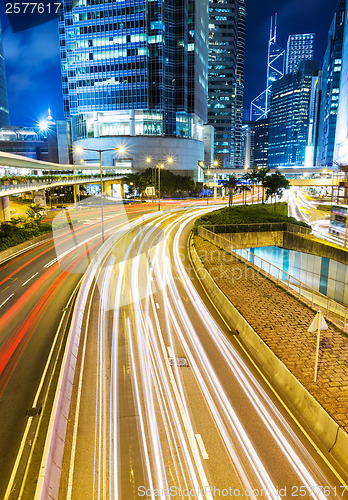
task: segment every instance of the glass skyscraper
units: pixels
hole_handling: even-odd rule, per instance
[[[348,94],[348,17],[345,15],[344,24],[344,28],[342,52],[342,57],[335,62],[335,65],[340,67],[340,80],[338,96],[338,105],[336,127],[335,142],[334,159],[346,172],[348,169]],[[348,0],[346,1],[346,12],[347,8]]]
[[[213,125],[215,133],[214,153],[219,162],[221,167],[239,167],[242,163],[242,114],[244,67],[245,18],[246,14],[245,0],[209,0],[209,36],[208,119],[209,124]]]
[[[268,159],[269,137],[269,118],[264,118],[266,119],[259,120],[255,122],[254,131],[254,168],[264,168],[268,166]]]
[[[0,26],[0,126],[6,126],[10,124],[9,115],[8,96],[7,91],[6,78],[4,57],[3,48],[2,37],[1,24]]]
[[[73,140],[93,139],[113,136],[135,138],[153,137],[190,139],[201,142],[203,138],[203,124],[207,119],[208,6],[208,0],[164,0],[128,0],[113,2],[101,0],[64,0],[59,22],[64,108],[66,118],[72,121]],[[138,156],[138,143],[129,140],[130,156],[134,159],[134,167],[140,167],[141,160]],[[140,149],[150,155],[158,143],[143,140]],[[203,154],[194,153],[192,161],[203,160]],[[203,143],[195,146],[202,152]],[[177,149],[172,140],[172,149]],[[191,144],[192,151],[196,148]]]
[[[327,49],[325,53],[322,74],[322,87],[320,113],[319,128],[319,136],[317,156],[317,164],[322,166],[333,165],[334,150],[336,126],[338,106],[342,59],[342,53],[344,29],[344,23],[346,7],[346,0],[340,0],[336,9],[332,23],[329,32]]]
[[[313,59],[314,53],[314,46],[315,34],[311,33],[312,34],[293,34],[288,37],[286,59],[286,74],[297,72],[299,67],[299,63],[304,60]]]
[[[309,115],[312,81],[313,76],[318,74],[319,66],[318,61],[303,60],[299,65],[299,70],[295,73],[289,73],[279,80],[273,83],[272,87],[269,120],[269,135],[268,166],[274,168],[281,166],[304,166],[305,162],[306,149],[308,142],[308,137]]]

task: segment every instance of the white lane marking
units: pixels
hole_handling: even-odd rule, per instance
[[[13,292],[1,305],[0,303],[0,309],[14,294]]]
[[[23,452],[27,437],[29,432],[33,417],[29,416],[23,437],[21,443],[12,472],[5,495],[5,500],[9,498],[12,490],[14,481]],[[49,366],[51,362],[54,351],[59,335],[60,330],[67,311],[65,310],[62,315],[51,349],[49,354],[45,368],[42,375],[41,380],[36,393],[35,397],[33,401],[32,407],[35,408],[45,380]],[[80,285],[80,281],[72,293],[66,307],[70,307],[69,306],[78,286]],[[33,444],[31,449],[34,448]],[[24,485],[25,481],[21,484]]]
[[[230,350],[231,346],[225,336],[221,335],[219,327],[213,327],[214,322],[213,318],[206,315],[210,325],[208,331],[218,333],[213,337],[218,340],[217,345],[221,352],[229,360],[231,368],[234,364],[235,373],[239,375],[238,379],[244,382],[240,385],[244,388],[246,394],[268,429],[275,439],[300,479],[309,490],[314,491],[310,485],[316,484],[310,473],[304,466],[299,455],[290,444],[289,440],[281,434],[279,427],[266,408],[262,403],[260,398],[252,387],[251,382],[255,388],[258,388],[260,394],[278,416],[278,422],[282,422],[286,430],[288,428],[288,424],[273,405],[267,394],[263,394],[253,376],[244,368],[245,374],[242,370],[243,364],[238,355],[235,351]],[[176,234],[174,239],[175,251],[174,257],[183,283],[185,283],[195,309],[201,314],[205,307],[202,301],[190,280],[179,257],[179,247],[178,243],[181,231]],[[317,494],[312,493],[312,497],[324,499],[324,495],[321,492]],[[212,371],[215,381],[212,389],[219,388],[219,384],[216,379],[216,376]],[[278,498],[276,489],[271,482],[275,494],[274,498]],[[207,362],[203,367],[206,372],[210,363]],[[241,434],[240,431],[237,435],[238,439]],[[197,344],[198,347],[201,351],[201,346]],[[271,422],[271,426],[267,425]],[[205,353],[201,352],[206,357]],[[254,402],[258,403],[255,406]]]
[[[206,460],[209,459],[209,456],[207,452],[202,438],[200,434],[195,434],[196,439],[200,449],[202,456],[202,458]]]
[[[169,357],[172,358],[174,357],[173,352],[171,347],[169,347],[171,346],[167,347]]]
[[[26,281],[21,285],[24,286],[32,279],[39,274],[37,273],[39,272],[36,273],[32,276]]]
[[[79,420],[80,406],[81,402],[82,386],[82,381],[84,373],[85,360],[86,354],[87,334],[89,322],[90,321],[91,303],[90,303],[88,308],[87,315],[85,331],[85,336],[83,346],[82,356],[78,386],[77,393],[77,399],[74,420],[73,436],[69,468],[68,485],[67,496],[67,500],[71,500],[72,494],[73,478],[75,461],[77,442],[77,435]],[[96,280],[93,287],[91,297],[93,296],[96,286],[97,280]]]
[[[159,309],[160,307],[159,303],[156,303],[156,308]]]

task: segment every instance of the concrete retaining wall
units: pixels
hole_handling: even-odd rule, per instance
[[[190,246],[190,255],[197,275],[202,282],[210,297],[230,327],[238,331],[242,342],[251,355],[273,381],[278,388],[295,407],[310,429],[319,439],[330,454],[344,470],[348,470],[348,434],[344,432],[315,399],[287,368],[263,341],[228,299],[217,285],[203,265],[191,241]]]
[[[270,246],[283,246],[283,231],[269,231],[267,232],[258,232],[236,233],[223,233],[218,235],[232,242],[235,248],[254,248]]]
[[[283,247],[291,250],[295,250],[310,254],[329,258],[335,260],[344,264],[348,265],[348,251],[342,248],[338,248],[329,243],[301,235],[288,232],[284,232]]]

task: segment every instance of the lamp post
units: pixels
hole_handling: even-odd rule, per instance
[[[103,200],[104,193],[103,189],[103,185],[102,160],[102,153],[104,152],[113,151],[121,153],[125,152],[125,148],[121,147],[117,148],[97,149],[81,147],[77,147],[75,152],[79,152],[88,151],[97,152],[99,155],[99,167],[100,173],[101,195],[101,211],[102,233],[102,242],[103,244],[105,240],[104,231],[104,221]]]
[[[152,187],[153,189],[154,187],[154,171],[152,166],[151,165],[152,182]],[[152,160],[149,156],[148,158],[147,156],[146,161],[149,165],[150,164]],[[152,204],[154,201],[154,193],[152,188],[152,194],[151,193],[152,199]]]
[[[161,194],[160,181],[160,176],[161,168],[164,168],[165,166],[165,164],[163,163],[159,165],[159,170],[158,168],[159,176],[159,197],[158,208],[159,212],[161,210],[160,205]],[[170,164],[171,163],[173,162],[173,158],[172,157],[168,157],[166,160],[166,162]]]
[[[158,162],[155,167],[155,173],[156,173],[158,168],[158,211],[162,210],[161,209],[160,205],[161,191],[161,187],[160,172],[162,167],[162,169],[164,168],[166,163],[170,163],[169,164],[173,162],[173,158],[171,157],[167,157],[167,159],[163,161],[158,161]],[[145,159],[147,163],[151,163],[153,159],[149,157]],[[153,173],[153,168],[152,170],[152,175]],[[152,181],[153,183],[153,178]]]
[[[161,169],[164,168],[164,164],[158,164],[160,165],[156,165],[156,169],[158,169],[158,197],[159,195],[158,202],[158,211],[162,210],[161,209],[160,205],[161,193],[161,180],[160,172],[161,174]]]
[[[207,188],[206,193],[207,191],[207,204],[208,206],[209,198],[209,180],[210,170],[207,170],[207,177],[208,175],[207,179],[208,181]]]

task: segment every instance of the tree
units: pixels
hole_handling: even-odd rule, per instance
[[[191,194],[197,194],[197,188],[195,183],[190,176],[181,175],[177,175],[165,168],[160,171],[161,189],[161,196],[181,196]],[[144,193],[147,186],[158,186],[158,180],[159,172],[157,168],[153,169],[149,168],[140,173],[128,174],[125,178],[125,183],[131,187],[130,192],[134,192],[134,188],[141,196],[145,194]]]
[[[233,203],[233,196],[237,186],[238,180],[235,174],[232,174],[224,185],[229,191],[229,207],[231,207]]]
[[[10,225],[15,226],[19,226],[23,224],[25,220],[23,216],[12,216],[9,221],[8,221]]]
[[[277,171],[277,172],[267,176],[264,182],[264,186],[266,189],[266,193],[267,197],[274,197],[274,210],[276,210],[276,197],[281,195],[284,189],[288,188],[290,184],[288,180],[286,179],[284,175]]]
[[[252,184],[252,203],[254,203],[254,196],[255,186],[255,182],[258,181],[258,172],[257,168],[253,167],[251,170],[246,173],[243,177],[246,179],[247,179],[251,180]]]
[[[34,225],[40,225],[43,215],[44,208],[39,205],[39,204],[31,203],[26,210],[27,217],[25,221],[27,223],[25,224]]]
[[[125,183],[132,187],[138,192],[140,196],[142,196],[147,186],[152,185],[148,182],[147,178],[147,174],[146,176],[144,171],[144,174],[136,173],[132,173],[125,176]]]
[[[239,185],[238,186],[238,191],[242,194],[243,204],[246,204],[246,193],[252,190],[251,186],[249,184],[245,184],[243,183]],[[245,179],[244,175],[243,178]]]
[[[262,203],[264,203],[264,195],[266,178],[267,178],[269,171],[270,173],[270,168],[266,167],[264,167],[262,168],[257,170],[257,179],[259,183],[261,183],[263,189],[262,192]]]

